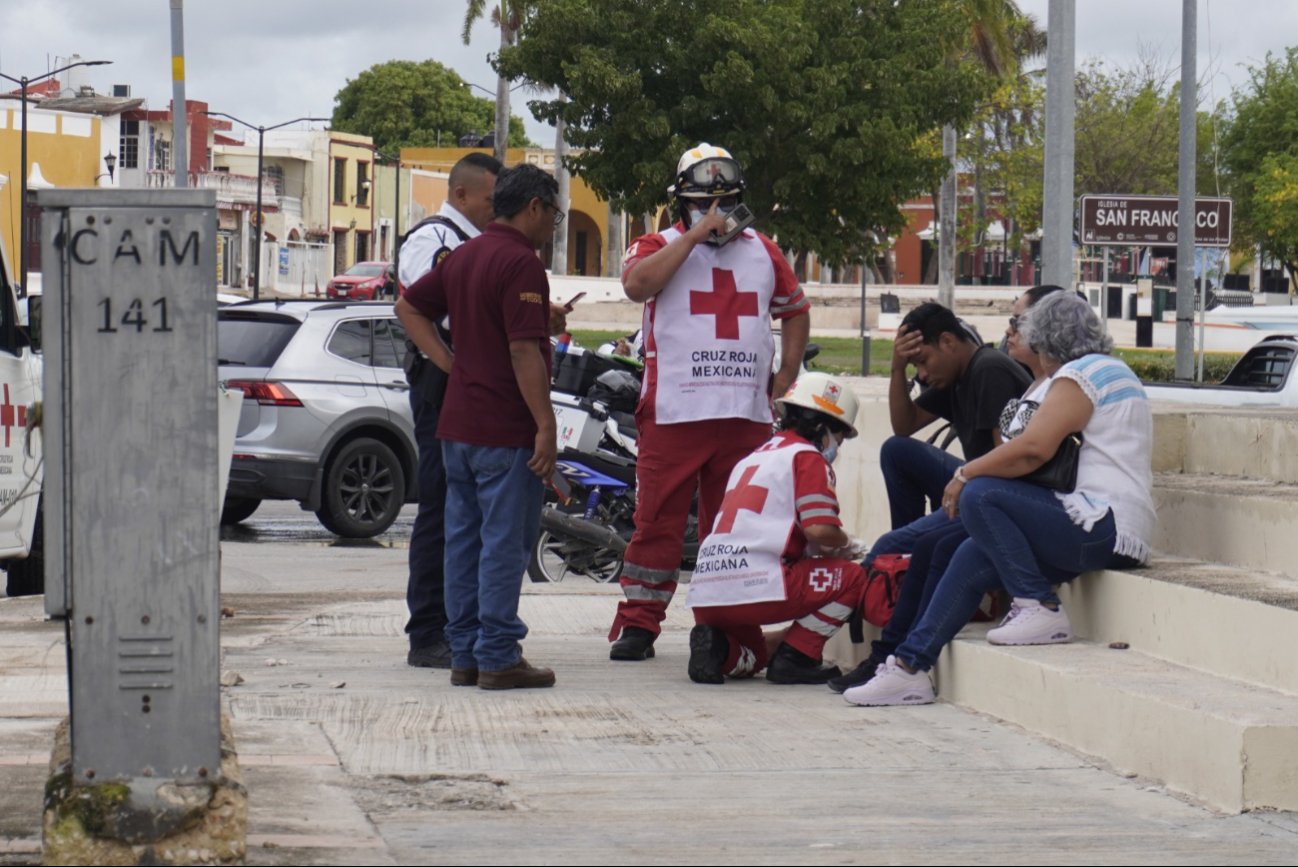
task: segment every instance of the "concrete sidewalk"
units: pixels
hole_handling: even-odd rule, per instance
[[[223,670],[238,671],[245,683],[221,691],[234,726],[251,802],[249,864],[519,863],[606,864],[663,863],[1292,863],[1298,860],[1298,816],[1275,813],[1220,817],[1135,779],[1124,779],[1032,735],[946,704],[907,709],[856,709],[821,687],[779,687],[760,681],[701,688],[685,677],[689,612],[674,607],[655,660],[640,664],[608,662],[605,635],[619,592],[587,582],[525,587],[522,611],[533,632],[525,644],[529,659],[557,670],[555,689],[498,693],[450,686],[445,673],[405,666],[404,548],[223,542],[224,603],[236,612],[223,623]],[[46,759],[55,722],[67,709],[61,625],[43,621],[39,599],[0,599],[0,863],[36,863]]]

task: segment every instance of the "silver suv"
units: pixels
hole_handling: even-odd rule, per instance
[[[250,516],[263,499],[293,499],[315,514],[327,529],[343,537],[364,538],[380,534],[392,524],[404,503],[415,500],[417,455],[406,377],[401,367],[405,334],[389,303],[279,300],[237,304],[220,309],[218,331],[219,375],[228,387],[242,389],[244,395],[222,524],[234,524]]]

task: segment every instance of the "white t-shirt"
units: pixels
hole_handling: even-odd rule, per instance
[[[451,227],[437,223],[429,223],[411,234],[401,246],[399,260],[399,277],[401,284],[407,288],[431,270],[438,261],[462,243],[460,237]],[[437,214],[450,220],[470,239],[481,233],[467,218],[446,201],[439,210]]]

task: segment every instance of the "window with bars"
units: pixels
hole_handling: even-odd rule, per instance
[[[343,158],[334,158],[333,185],[333,202],[336,204],[345,204],[346,170],[346,160]]]
[[[118,166],[123,169],[137,169],[139,165],[139,120],[122,120],[120,125],[119,154]]]

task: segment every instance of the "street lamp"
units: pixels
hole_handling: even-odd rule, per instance
[[[98,60],[75,62],[34,77],[23,76],[16,78],[0,72],[0,77],[19,85],[21,89],[21,123],[20,144],[21,154],[19,226],[19,297],[26,297],[27,271],[27,195],[28,173],[27,120],[28,86],[50,78],[62,72],[76,67],[106,65],[113,61]]]
[[[115,169],[118,161],[118,157],[110,151],[103,157],[103,161],[107,169],[107,173],[102,173],[95,176],[94,182],[97,182],[99,178],[107,176],[111,183],[114,179]]]
[[[227,113],[207,111],[206,115],[226,118],[258,132],[258,139],[256,208],[257,233],[256,242],[253,248],[252,289],[252,300],[259,300],[260,268],[261,250],[264,234],[264,221],[262,211],[264,143],[264,133],[300,122],[328,122],[329,118],[315,117],[301,117],[270,126],[254,125]]]

